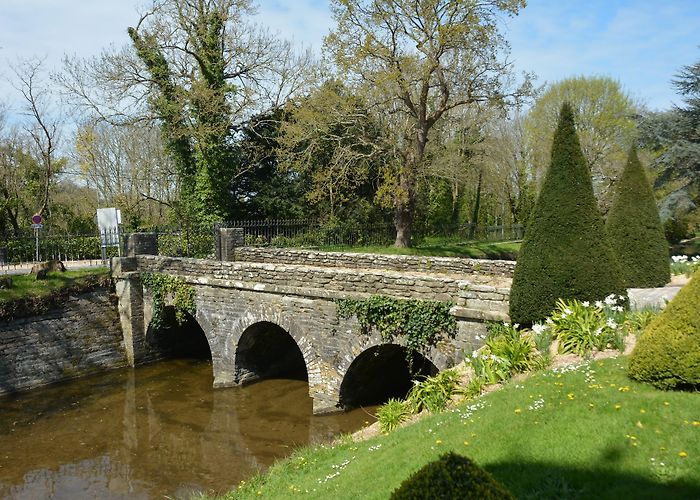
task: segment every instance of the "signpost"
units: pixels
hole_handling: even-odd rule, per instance
[[[32,225],[30,226],[34,229],[35,237],[35,262],[39,262],[39,231],[43,226],[43,220],[42,215],[36,214],[31,217]]]
[[[121,211],[116,208],[98,208],[96,218],[101,238],[101,243],[102,259],[105,263],[107,259],[106,247],[116,246],[118,250],[118,255],[121,256],[121,246],[120,242],[121,236],[120,232],[121,216]]]

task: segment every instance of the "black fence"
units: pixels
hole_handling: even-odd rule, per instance
[[[392,224],[378,224],[362,226],[329,226],[310,219],[293,219],[289,220],[238,220],[217,224],[213,228],[196,231],[184,228],[150,230],[158,234],[158,251],[159,255],[205,258],[213,258],[215,254],[215,232],[222,227],[243,228],[245,246],[288,247],[330,249],[334,248],[391,245],[395,240],[396,231]],[[39,234],[38,243],[35,237],[30,235],[12,238],[0,239],[0,265],[16,265],[54,259],[66,261],[100,260],[116,256],[124,249],[128,233],[115,232],[75,235]],[[472,227],[466,224],[440,236],[462,240],[473,239],[481,241],[501,241],[522,239],[524,230],[522,225],[501,225],[482,227]]]

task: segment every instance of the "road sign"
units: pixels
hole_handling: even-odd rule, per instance
[[[35,225],[41,225],[43,222],[43,218],[38,214],[34,214],[31,219],[34,226]]]
[[[34,229],[39,229],[43,228],[43,224],[39,223],[35,223],[30,226]]]

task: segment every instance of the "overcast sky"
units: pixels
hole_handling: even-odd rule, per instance
[[[511,57],[518,71],[535,71],[540,83],[557,81],[575,75],[608,76],[618,80],[626,91],[653,109],[666,109],[680,102],[669,82],[679,68],[700,59],[700,11],[696,0],[531,0],[519,16],[508,21],[504,32],[512,47]],[[0,0],[0,75],[11,76],[7,63],[33,56],[46,57],[49,64],[57,67],[64,54],[86,56],[97,54],[101,48],[127,44],[126,28],[138,20],[137,6],[145,2],[133,0]],[[327,0],[261,0],[259,4],[258,20],[286,38],[320,49],[323,37],[333,25]],[[0,100],[14,104],[17,100],[14,90],[3,82],[0,86]]]

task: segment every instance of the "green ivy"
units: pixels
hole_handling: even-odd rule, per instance
[[[165,300],[168,295],[173,295],[173,304],[175,311],[175,315],[178,325],[182,325],[186,319],[185,312],[193,316],[196,314],[195,292],[193,287],[185,282],[182,278],[170,275],[146,272],[141,274],[142,284],[151,291],[153,302],[153,315],[151,325],[156,329],[163,327],[165,319],[164,312]]]
[[[369,335],[375,327],[384,342],[391,342],[398,337],[405,337],[406,357],[410,365],[415,352],[426,354],[429,347],[433,346],[446,335],[452,338],[456,335],[457,327],[455,318],[450,312],[451,304],[447,302],[433,301],[426,301],[414,299],[398,299],[379,295],[375,295],[365,299],[358,300],[350,299],[340,299],[336,300],[339,318],[348,318],[355,314],[359,322],[362,334]]]

